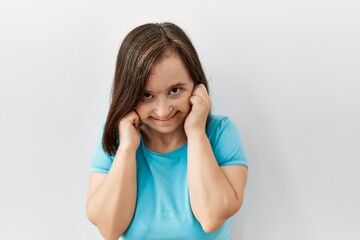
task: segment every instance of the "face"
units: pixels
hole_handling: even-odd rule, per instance
[[[189,99],[192,93],[194,86],[194,84],[186,69],[184,64],[181,59],[177,54],[166,55],[162,61],[154,65],[150,75],[148,78],[144,93],[141,101],[135,109],[139,116],[145,129],[151,133],[168,134],[182,132],[184,122],[191,109]]]

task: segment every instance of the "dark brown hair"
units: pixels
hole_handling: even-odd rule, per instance
[[[109,155],[114,156],[117,150],[119,144],[118,140],[119,136],[118,129],[118,124],[122,118],[136,107],[141,99],[149,75],[153,64],[161,61],[166,53],[173,52],[180,56],[184,63],[195,85],[202,83],[208,90],[208,84],[197,53],[189,38],[183,30],[173,23],[166,22],[164,23],[152,23],[141,25],[130,31],[123,41],[119,50],[117,58],[115,74],[112,90],[111,101],[104,129],[102,140],[103,148]]]

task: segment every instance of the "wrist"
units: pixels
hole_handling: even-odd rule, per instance
[[[117,150],[118,152],[127,153],[132,153],[136,152],[136,151],[138,147],[134,145],[130,144],[131,145],[121,144],[121,142]]]
[[[199,129],[192,129],[194,130],[190,130],[186,131],[186,136],[187,134],[188,141],[191,140],[207,138],[207,136],[205,130]]]

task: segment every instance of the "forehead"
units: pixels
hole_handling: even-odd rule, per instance
[[[179,83],[192,85],[193,81],[190,76],[184,63],[179,55],[175,53],[171,53],[164,56],[162,60],[154,64],[152,68],[146,84],[146,90],[152,91],[159,90],[166,88]]]

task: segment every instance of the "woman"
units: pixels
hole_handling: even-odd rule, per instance
[[[236,127],[227,117],[210,114],[211,103],[208,93],[208,84],[195,49],[183,30],[171,23],[145,24],[134,29],[126,36],[119,50],[112,92],[112,99],[101,139],[93,155],[87,202],[87,214],[89,219],[99,230],[105,239],[146,239],[230,239],[229,220],[241,207],[247,178],[247,160]]]

